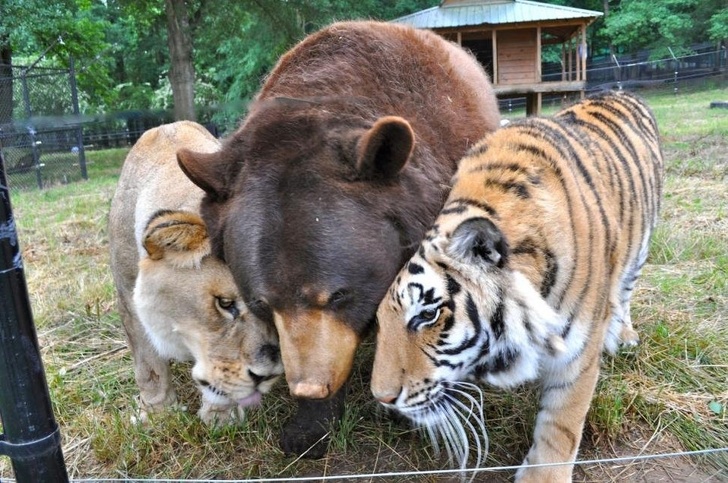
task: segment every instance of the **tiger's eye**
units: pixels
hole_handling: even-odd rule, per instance
[[[438,315],[439,310],[431,309],[428,309],[424,310],[419,314],[422,321],[423,322],[430,322],[434,320]]]

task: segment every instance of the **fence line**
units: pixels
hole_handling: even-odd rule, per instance
[[[480,473],[505,472],[503,471],[515,472],[525,465],[514,465],[480,468],[434,470],[351,474],[299,477],[254,478],[230,480],[212,479],[177,479],[103,478],[71,478],[70,482],[83,483],[114,483],[146,482],[169,483],[177,482],[194,483],[266,483],[320,481],[328,481],[346,479],[364,479],[409,477],[416,476],[447,476],[468,475],[475,476]],[[704,456],[724,452],[728,453],[728,447],[699,450],[655,454],[584,460],[578,460],[573,463],[564,462],[536,464],[528,465],[532,467],[547,467],[568,465],[572,464],[579,466],[607,464],[629,464],[641,461],[668,458]]]

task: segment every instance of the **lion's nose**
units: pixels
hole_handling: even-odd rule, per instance
[[[250,370],[248,370],[248,374],[252,381],[257,385],[265,381],[272,379],[276,377],[276,375],[260,375]]]

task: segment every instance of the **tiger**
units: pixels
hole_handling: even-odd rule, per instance
[[[386,293],[377,310],[378,331],[370,390],[378,401],[426,429],[436,445],[438,434],[465,470],[469,452],[468,432],[486,439],[481,402],[467,390],[479,381],[507,390],[531,381],[540,387],[540,399],[531,446],[516,474],[516,482],[570,482],[586,416],[598,377],[602,351],[613,355],[621,345],[633,346],[640,341],[630,319],[630,299],[645,261],[660,209],[664,167],[656,119],[643,99],[621,91],[595,94],[549,117],[531,117],[512,122],[483,138],[463,157],[453,178],[451,191],[440,214]],[[478,440],[478,466],[482,461],[482,449]]]

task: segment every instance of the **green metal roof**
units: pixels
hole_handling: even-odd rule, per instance
[[[394,22],[408,25],[418,28],[427,29],[450,28],[488,24],[492,25],[560,20],[586,19],[590,22],[603,14],[601,12],[556,5],[547,4],[526,0],[446,0],[438,7],[434,7],[392,20]]]

